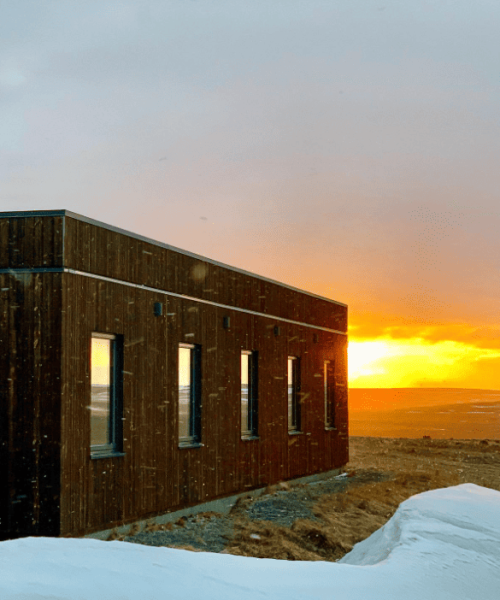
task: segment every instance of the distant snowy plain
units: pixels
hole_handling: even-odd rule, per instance
[[[121,542],[108,542],[86,539],[27,538],[0,543],[0,600],[9,600],[240,600],[255,599],[292,600],[298,599],[387,600],[500,600],[500,492],[467,483],[454,487],[426,492],[412,497],[402,503],[392,518],[379,530],[359,544],[339,562],[297,562],[262,559],[143,546]]]

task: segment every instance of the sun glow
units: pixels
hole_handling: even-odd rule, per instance
[[[384,373],[385,371],[380,364],[381,359],[391,354],[391,348],[386,342],[380,341],[364,341],[360,342],[350,341],[348,348],[349,379],[354,380],[360,377]]]
[[[464,387],[488,389],[500,389],[500,350],[480,348],[459,342],[447,341],[432,343],[420,337],[402,340],[387,339],[368,341],[350,340],[348,349],[349,381],[351,387]]]

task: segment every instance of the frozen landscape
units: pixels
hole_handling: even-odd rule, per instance
[[[463,599],[499,600],[500,594],[500,492],[472,484],[430,491],[413,496],[401,504],[391,519],[370,537],[357,545],[337,563],[327,562],[284,561],[152,547],[133,544],[82,539],[27,538],[0,543],[0,599],[5,600],[81,600],[194,599],[217,600],[267,598],[288,600],[309,598],[362,600]]]

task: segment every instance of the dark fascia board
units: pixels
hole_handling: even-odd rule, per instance
[[[347,307],[344,303],[306,291],[272,279],[205,257],[146,237],[87,217],[67,210],[42,210],[26,211],[0,212],[0,218],[45,217],[55,216],[68,217],[123,235],[188,256],[204,262],[218,266],[226,269],[289,289],[337,305]]]

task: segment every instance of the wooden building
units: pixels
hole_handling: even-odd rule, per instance
[[[347,398],[347,306],[66,211],[0,212],[0,539],[31,535],[78,536],[271,484],[342,467],[348,461]]]

